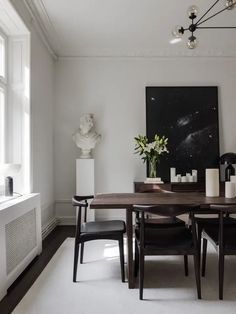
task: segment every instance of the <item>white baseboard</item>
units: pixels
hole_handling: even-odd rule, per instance
[[[59,223],[59,222],[58,218],[54,217],[50,219],[47,224],[42,227],[42,239],[45,239],[55,228]]]

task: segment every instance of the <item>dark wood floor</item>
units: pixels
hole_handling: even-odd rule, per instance
[[[43,242],[43,250],[41,255],[35,258],[22,274],[18,278],[12,285],[8,290],[8,293],[0,303],[0,314],[8,314],[12,312],[16,306],[21,300],[33,284],[48,263],[59,247],[67,237],[74,237],[75,231],[75,226],[57,226],[49,235]]]

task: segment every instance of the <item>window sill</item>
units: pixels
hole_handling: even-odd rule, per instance
[[[0,195],[0,204],[7,202],[16,198],[20,197],[22,195],[18,195],[8,196]]]

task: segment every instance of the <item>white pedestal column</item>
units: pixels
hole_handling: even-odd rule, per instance
[[[95,193],[94,166],[94,159],[76,159],[76,194],[81,196],[86,195],[94,195]],[[87,220],[90,221],[94,221],[95,215],[94,210],[89,208],[87,214]]]

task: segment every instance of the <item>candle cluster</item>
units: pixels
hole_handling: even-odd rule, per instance
[[[170,167],[170,181],[173,182],[197,182],[197,171],[198,170],[194,169],[190,172],[185,174],[186,175],[176,174],[176,168],[172,167],[171,169]]]

